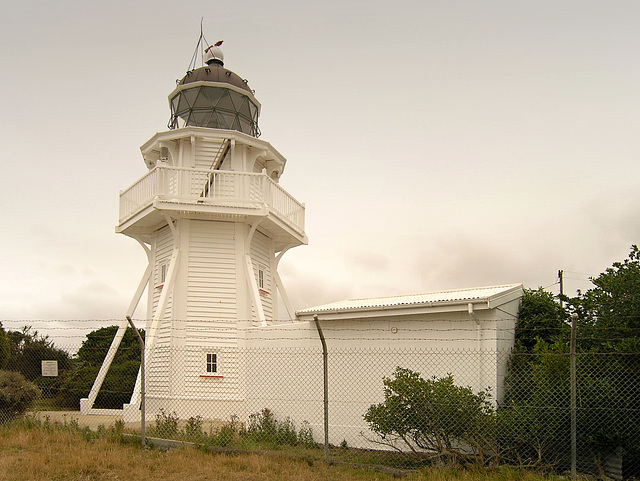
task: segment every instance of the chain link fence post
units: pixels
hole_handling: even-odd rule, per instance
[[[318,316],[314,314],[314,322],[322,344],[323,354],[323,380],[324,384],[323,387],[324,421],[324,451],[325,461],[329,462],[329,432],[328,409],[328,356],[327,347],[323,332],[320,326]]]
[[[576,411],[577,407],[577,387],[576,364],[576,335],[578,314],[572,314],[570,348],[570,372],[571,394],[571,477],[575,480],[577,473],[577,415]]]

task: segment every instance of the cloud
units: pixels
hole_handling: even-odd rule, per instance
[[[389,270],[391,266],[391,261],[389,256],[371,250],[365,251],[349,249],[345,256],[345,262],[350,270],[353,270],[366,275],[376,274],[377,275]]]
[[[121,319],[124,315],[129,299],[120,292],[104,282],[98,281],[88,281],[76,286],[69,285],[63,286],[56,285],[49,292],[46,287],[41,285],[33,289],[35,294],[5,299],[0,306],[4,319],[71,319],[80,320],[103,319]]]
[[[446,235],[438,239],[431,248],[416,253],[416,262],[412,267],[417,278],[430,290],[450,289],[521,282],[523,275],[531,265],[528,255],[524,254],[518,245],[514,245],[504,239],[495,239],[489,240],[472,237],[467,234],[458,233],[454,235]]]
[[[350,296],[352,292],[352,287],[345,278],[336,275],[332,275],[325,269],[315,271],[311,265],[306,265],[300,268],[300,264],[290,263],[282,263],[279,272],[281,277],[286,291],[295,309],[301,309],[336,301]]]
[[[629,243],[638,243],[640,239],[640,203],[640,194],[636,188],[626,187],[612,187],[611,191],[598,196],[585,205],[582,210],[583,215],[593,224],[594,228],[605,234],[604,238],[615,239],[614,242],[625,241]]]

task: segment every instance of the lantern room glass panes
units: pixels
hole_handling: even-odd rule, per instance
[[[216,107],[218,108],[227,110],[232,111],[236,110],[234,105],[231,100],[230,96],[228,91],[223,95],[221,97],[218,101]]]
[[[201,89],[201,94],[206,96],[212,104],[216,104],[219,100],[221,96],[225,93],[225,89],[219,88],[204,88],[206,89]]]
[[[173,129],[191,126],[236,130],[256,137],[260,135],[258,127],[258,107],[245,95],[222,87],[206,86],[202,85],[180,91],[171,100],[171,119],[169,123],[169,128]]]

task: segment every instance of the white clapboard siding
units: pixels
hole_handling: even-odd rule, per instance
[[[169,370],[165,367],[170,365],[171,359],[171,347],[158,347],[157,344],[150,359],[150,365],[147,370],[146,381],[146,388],[149,395],[164,395],[169,394],[169,388],[170,384],[169,375]]]
[[[165,314],[165,319],[162,320],[159,326],[158,330],[156,334],[156,346],[161,347],[166,347],[172,345],[171,339],[172,335],[172,324],[170,319],[167,319],[168,315],[169,314]],[[167,311],[171,310],[170,309],[171,303],[171,296],[167,305]]]
[[[208,348],[214,346],[223,348],[236,346],[237,342],[237,323],[228,321],[198,320],[188,320],[186,326],[190,346],[197,347]]]
[[[272,241],[265,235],[260,232],[255,232],[251,246],[251,255],[256,283],[258,282],[258,270],[261,269],[264,271],[264,286],[260,292],[260,296],[264,312],[266,319],[273,319],[273,284],[271,276],[271,260],[274,254],[273,253]],[[252,313],[255,315],[255,311]]]
[[[192,398],[228,400],[237,399],[239,390],[239,366],[238,353],[235,345],[224,347],[216,344],[206,348],[191,347],[183,353],[185,360],[184,366],[185,374],[184,394]],[[207,353],[216,353],[218,357],[218,370],[216,378],[208,377],[205,371]]]
[[[187,316],[186,324],[188,347],[182,354],[184,358],[184,394],[194,399],[221,399],[234,400],[238,398],[237,320],[236,258],[235,225],[230,222],[191,220],[190,229]],[[206,377],[206,353],[218,353],[218,375],[223,377]]]
[[[234,224],[229,222],[193,220],[190,228],[188,285],[187,294],[187,319],[200,320],[235,320],[237,315],[236,302],[236,275],[235,228]]]

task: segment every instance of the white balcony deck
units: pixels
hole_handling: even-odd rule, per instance
[[[253,211],[265,212],[265,206],[270,214],[276,217],[298,233],[304,236],[305,206],[298,201],[265,174],[224,171],[217,170],[213,171],[158,165],[120,194],[119,224],[122,225],[136,215],[156,202],[161,202],[180,205],[182,209],[189,210],[188,205],[212,207],[248,209],[248,215]]]

